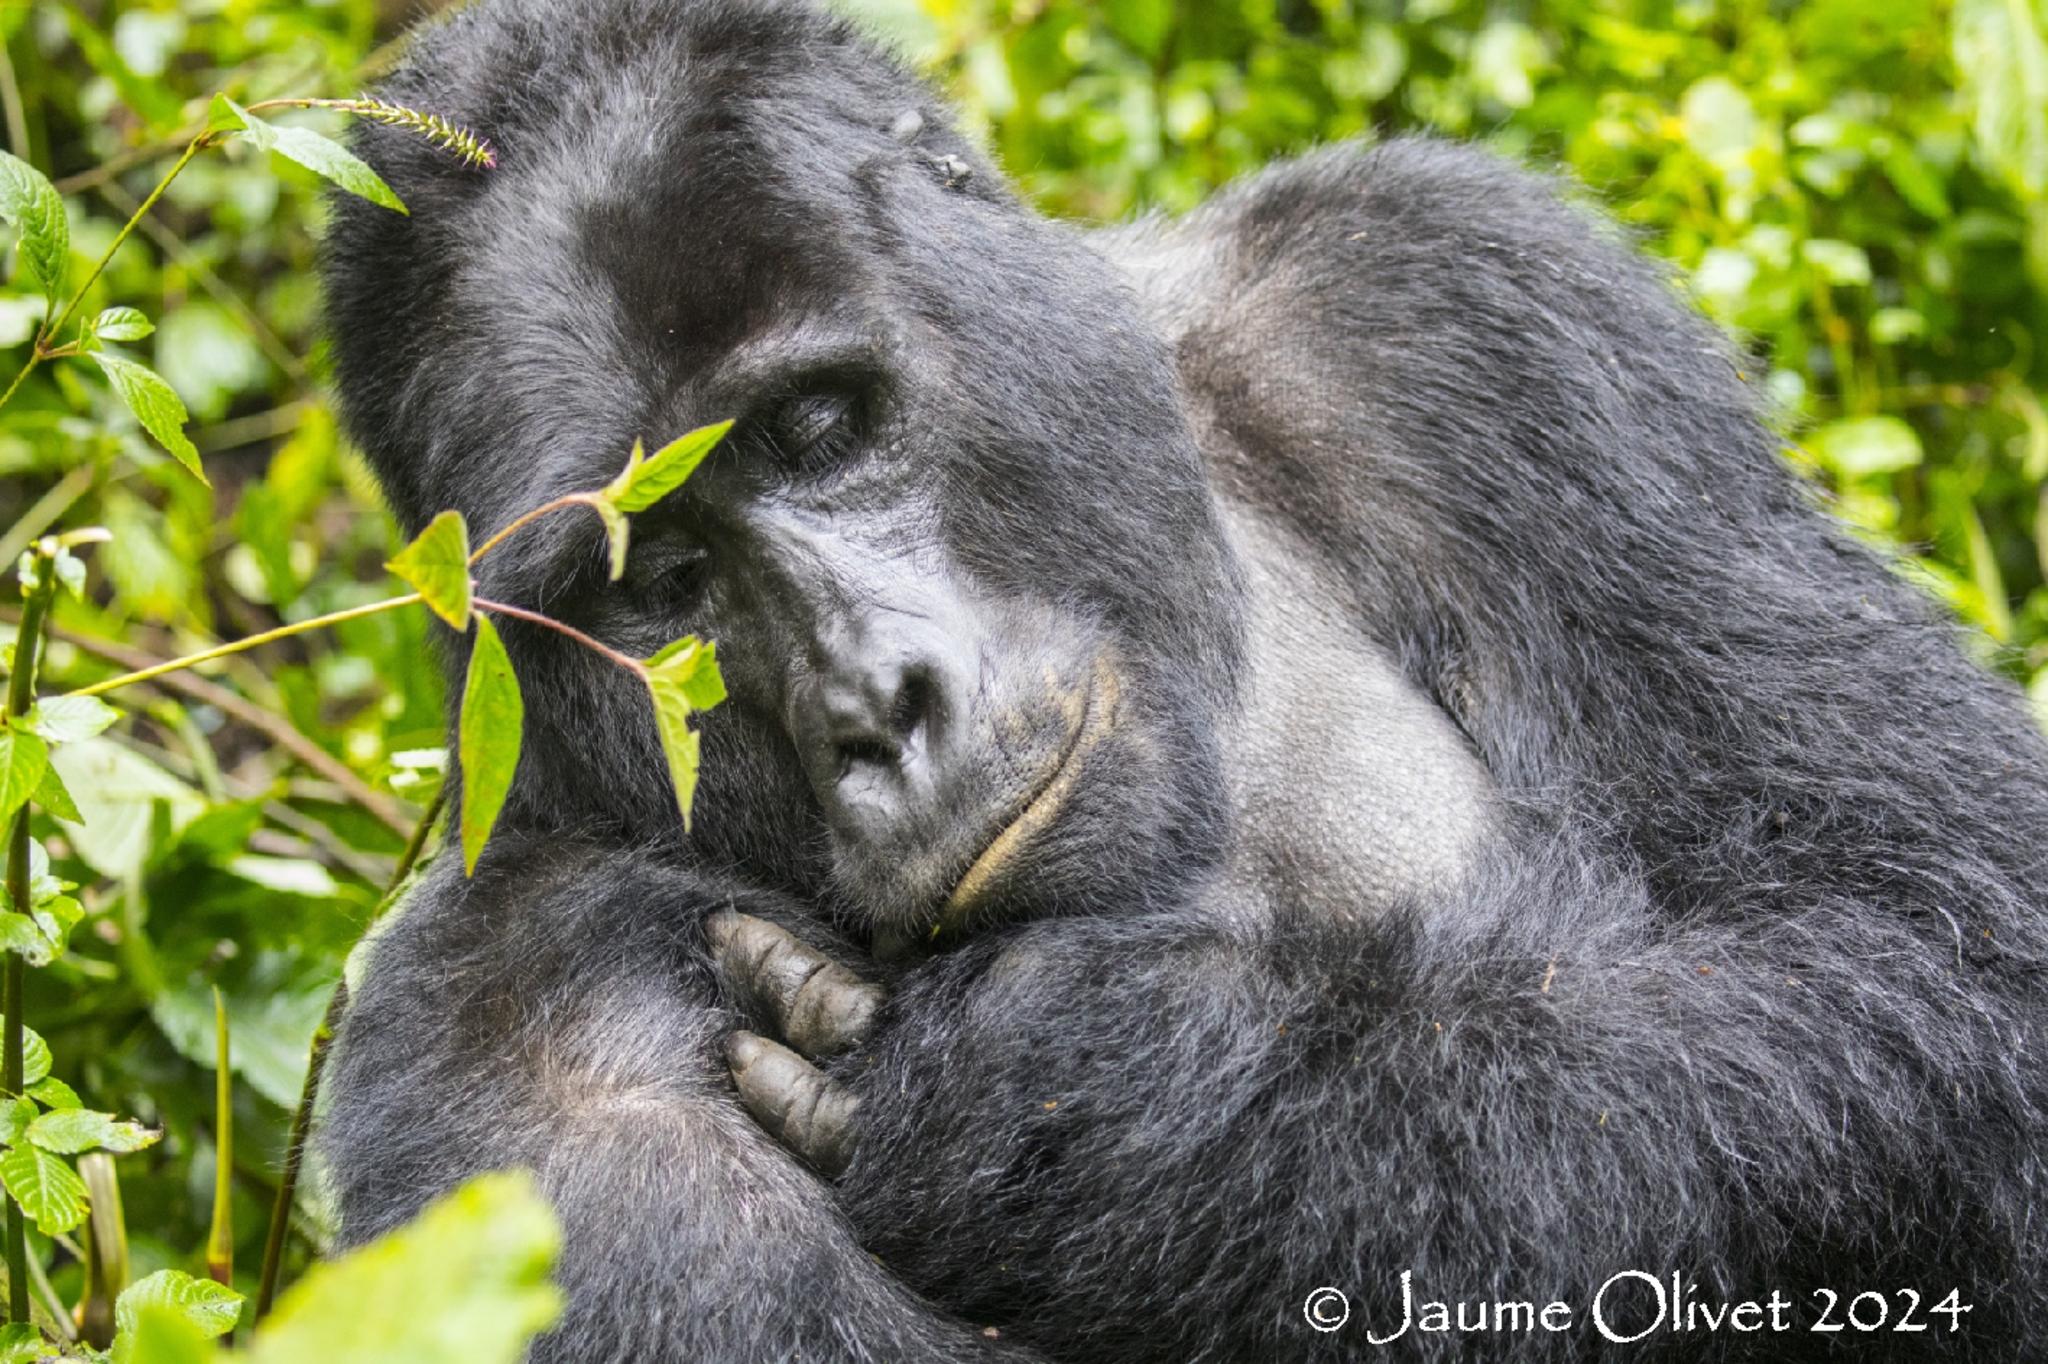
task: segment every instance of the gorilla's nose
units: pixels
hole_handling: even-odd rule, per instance
[[[922,805],[932,792],[945,704],[942,662],[923,653],[894,650],[877,656],[837,658],[813,673],[793,696],[792,728],[820,801],[845,833],[873,836]]]

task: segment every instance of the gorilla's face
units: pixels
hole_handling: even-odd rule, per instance
[[[506,560],[484,587],[577,620],[605,640],[643,656],[686,631],[717,640],[732,700],[707,718],[694,851],[814,892],[832,888],[886,939],[1116,900],[1187,874],[1220,840],[1215,711],[1228,701],[1237,652],[1236,581],[1168,361],[1119,280],[1079,239],[1014,203],[983,167],[963,187],[960,164],[905,142],[900,111],[833,129],[779,127],[771,104],[745,120],[725,108],[653,147],[584,142],[524,165],[511,145],[491,196],[553,206],[546,215],[474,208],[492,236],[458,280],[465,348],[519,379],[446,439],[475,452],[453,462],[476,475],[446,488],[483,528],[557,493],[608,479],[636,437],[652,446],[699,424],[736,417],[735,430],[680,493],[637,519],[626,581],[603,583],[593,525],[555,537],[547,555]],[[556,639],[522,635],[515,644],[521,670],[552,669],[561,696],[529,743],[548,749],[546,782],[578,786],[600,809],[629,807],[659,767],[643,720],[607,703],[601,714],[633,735],[631,757],[546,726],[590,706],[588,689],[620,686]]]

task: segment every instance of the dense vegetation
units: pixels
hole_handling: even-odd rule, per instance
[[[1022,184],[1049,209],[1093,220],[1189,206],[1214,185],[1316,141],[1428,127],[1565,167],[1664,255],[1706,308],[1745,336],[1782,414],[1789,452],[1863,532],[1907,550],[1904,564],[1981,631],[1986,657],[2048,699],[2048,410],[2048,0],[1724,0],[1679,4],[1414,0],[859,0],[852,8],[933,66]],[[64,196],[54,221],[39,183],[0,166],[0,203],[21,237],[0,294],[0,385],[29,370],[0,410],[0,564],[52,537],[103,527],[35,559],[53,604],[38,691],[44,696],[403,592],[383,568],[403,547],[323,399],[314,253],[321,207],[323,152],[218,122],[268,100],[354,95],[387,59],[390,30],[371,0],[37,0],[0,8],[0,143]],[[52,1058],[25,1042],[29,1112],[0,1112],[0,1179],[54,1235],[26,1238],[33,1301],[58,1338],[82,1300],[87,1339],[105,1342],[114,1288],[164,1269],[217,1274],[252,1294],[307,1052],[348,952],[382,900],[449,763],[426,611],[388,609],[112,692],[119,719],[76,702],[0,730],[0,797],[34,798],[31,835],[0,940],[27,970],[24,1011]],[[380,1261],[336,1265],[327,1291],[403,1303],[384,1315],[443,1335],[408,1342],[409,1358],[509,1359],[548,1305],[533,1283],[550,1241],[518,1185],[478,1188]],[[341,1334],[314,1292],[280,1315],[268,1354],[295,1359],[290,1331],[326,1332],[323,1360],[394,1347]],[[283,1266],[291,1278],[325,1242],[314,1190],[298,1200]],[[435,1317],[434,1282],[504,1283],[505,1298]],[[197,1281],[155,1279],[207,1331],[230,1320]],[[209,126],[219,132],[122,240],[141,202]],[[340,130],[342,112],[267,112],[262,128]],[[492,1219],[496,1277],[459,1258],[477,1223]],[[232,1050],[222,1123],[216,989]],[[62,797],[23,754],[47,735]],[[98,1197],[92,1219],[68,1193],[76,1163]]]

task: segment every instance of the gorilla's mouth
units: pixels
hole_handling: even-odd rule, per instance
[[[1105,661],[1098,661],[1087,688],[1068,707],[1073,718],[1065,745],[1041,781],[968,868],[950,893],[930,933],[934,940],[959,929],[1002,876],[1005,869],[1034,838],[1055,821],[1077,783],[1086,755],[1110,730],[1120,690],[1116,674]]]

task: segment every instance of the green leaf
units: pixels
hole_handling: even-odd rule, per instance
[[[53,1059],[46,1041],[32,1029],[25,1026],[23,1030],[24,1038],[24,1070],[23,1083],[25,1088],[33,1087],[48,1077],[52,1069]]]
[[[50,1109],[73,1109],[82,1107],[82,1102],[68,1084],[54,1077],[47,1077],[26,1089],[31,1098]]]
[[[0,1327],[0,1364],[37,1364],[48,1356],[48,1347],[39,1329],[29,1323],[14,1323]]]
[[[49,938],[34,920],[25,914],[5,910],[0,912],[0,951],[20,955],[30,966],[40,967],[48,964],[57,953]]]
[[[76,1228],[87,1216],[86,1186],[66,1160],[35,1145],[20,1145],[0,1154],[0,1182],[44,1235],[56,1235]]]
[[[113,1364],[216,1364],[222,1355],[208,1340],[205,1334],[172,1309],[156,1304],[144,1304],[133,1313],[130,1328],[116,1336],[110,1358]]]
[[[26,1130],[26,1140],[45,1150],[61,1154],[76,1154],[101,1148],[121,1155],[155,1144],[163,1135],[134,1122],[117,1120],[112,1115],[80,1108],[65,1108],[50,1112],[34,1120]]]
[[[120,718],[121,713],[95,696],[51,696],[40,699],[17,724],[54,745],[81,741],[101,734]]]
[[[1801,247],[1801,256],[1814,267],[1831,286],[1854,287],[1871,284],[1872,269],[1868,254],[1856,244],[1836,239],[1816,238],[1805,241]]]
[[[688,636],[669,645],[645,664],[645,676],[652,700],[658,734],[668,767],[686,832],[689,828],[700,763],[700,739],[687,723],[691,713],[713,707],[725,698],[725,689],[716,663],[715,646]]]
[[[465,871],[472,874],[511,787],[521,750],[524,710],[517,678],[497,632],[487,616],[478,615],[458,726],[462,789],[461,830]]]
[[[0,1104],[0,1145],[12,1146],[18,1143],[29,1125],[38,1118],[36,1106],[29,1098],[21,1097]]]
[[[332,139],[308,129],[269,123],[222,96],[216,96],[209,122],[211,130],[244,140],[260,149],[280,154],[353,194],[402,214],[409,212],[400,198],[372,168]]]
[[[616,582],[624,576],[630,540],[630,529],[627,517],[609,498],[601,496],[591,503],[601,517],[606,531],[609,549],[609,580]]]
[[[562,1295],[547,1279],[560,1241],[554,1217],[527,1172],[481,1175],[428,1207],[416,1221],[333,1261],[316,1266],[283,1295],[249,1350],[236,1358],[250,1364],[517,1364],[531,1339],[558,1319]]]
[[[115,391],[147,431],[202,483],[207,482],[198,452],[182,429],[189,417],[183,401],[162,377],[139,363],[108,352],[94,350],[89,357],[102,369]]]
[[[29,164],[8,153],[0,152],[0,217],[18,230],[21,256],[41,284],[53,314],[68,278],[70,247],[69,228],[61,197],[47,178]]]
[[[143,1313],[153,1311],[169,1314],[204,1339],[216,1338],[233,1329],[238,1322],[244,1297],[229,1287],[175,1270],[161,1270],[137,1281],[122,1291],[115,1305],[117,1337],[137,1331]],[[118,1338],[113,1357],[117,1364],[155,1364],[155,1357],[134,1350],[124,1356]]]
[[[131,342],[146,339],[155,329],[154,324],[139,310],[132,307],[118,306],[105,309],[89,323],[86,330],[89,336],[106,341]]]
[[[10,819],[31,797],[41,782],[49,764],[49,751],[43,739],[25,729],[9,726],[0,729],[0,824]]]
[[[674,440],[650,457],[643,457],[642,447],[636,443],[627,466],[615,480],[602,491],[601,498],[628,514],[644,511],[681,486],[731,429],[734,423],[728,420],[696,429]]]
[[[421,594],[427,606],[459,632],[467,630],[471,616],[472,581],[470,571],[471,550],[465,521],[460,513],[452,510],[441,512],[411,543],[386,564],[386,568]]]

